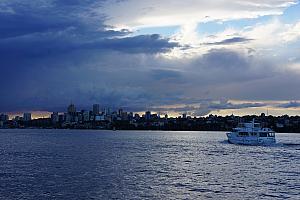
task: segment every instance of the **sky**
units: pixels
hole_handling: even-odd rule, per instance
[[[90,109],[92,104],[98,103],[103,107],[123,108],[128,111],[141,112],[148,110],[163,113],[181,114],[185,113],[195,116],[204,116],[210,114],[226,115],[234,113],[238,115],[267,113],[275,115],[300,115],[300,3],[296,0],[216,0],[212,1],[200,0],[85,0],[0,0],[0,96],[0,112],[12,114],[24,112],[34,112],[39,116],[53,111],[64,112],[71,101],[80,109]]]

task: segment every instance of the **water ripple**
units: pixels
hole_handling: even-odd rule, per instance
[[[249,199],[300,199],[300,156],[299,151],[300,135],[292,134],[277,134],[279,143],[271,147],[263,146],[252,146],[232,145],[225,141],[225,134],[218,132],[153,132],[147,131],[131,132],[51,130],[0,130],[0,200],[9,200],[20,199],[24,200],[39,199],[95,199],[99,200],[112,199]]]

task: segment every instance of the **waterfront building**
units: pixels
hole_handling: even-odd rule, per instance
[[[123,113],[123,109],[119,109],[118,112],[118,116],[122,117]]]
[[[90,121],[90,112],[88,111],[84,111],[83,114],[83,121],[86,122]]]
[[[72,121],[78,123],[79,121],[79,116],[77,115],[75,115],[73,119],[75,119]]]
[[[14,121],[22,121],[23,119],[23,118],[19,116],[15,116],[14,119]]]
[[[59,122],[59,116],[58,112],[53,112],[51,115],[51,120],[53,124],[55,124]]]
[[[95,121],[105,121],[105,116],[103,115],[96,115],[95,117]]]
[[[122,112],[121,119],[122,120],[128,121],[126,120],[130,119],[128,117],[128,113],[126,112]]]
[[[27,122],[30,121],[31,121],[32,117],[31,113],[24,113],[23,116],[23,121]]]
[[[75,105],[72,103],[68,106],[67,111],[66,115],[65,113],[66,122],[70,123],[71,122],[78,122],[78,118]]]
[[[136,120],[139,120],[140,118],[140,116],[137,112],[134,116],[135,121]]]
[[[131,121],[132,121],[134,117],[133,116],[133,112],[130,112],[128,115],[128,120]]]
[[[65,113],[65,117],[63,118],[65,118],[65,122],[69,123],[73,121],[73,118],[71,114],[67,113]]]
[[[65,114],[61,114],[60,116],[59,114],[59,122],[61,123],[65,121],[66,121],[65,116]]]
[[[146,111],[145,114],[145,120],[151,120],[151,112],[150,111]]]
[[[159,119],[159,115],[157,114],[152,114],[151,117],[151,119],[157,119],[155,120]]]
[[[78,118],[78,122],[81,123],[83,123],[83,114],[84,110],[80,111],[82,112],[77,113]]]
[[[9,116],[5,114],[1,114],[0,116],[0,120],[1,122],[5,122],[9,120]]]
[[[105,115],[110,115],[111,113],[110,108],[105,108],[105,112],[104,110]]]

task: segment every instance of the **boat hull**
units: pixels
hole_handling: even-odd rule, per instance
[[[274,137],[255,137],[251,136],[245,137],[239,137],[234,134],[230,133],[227,133],[228,142],[232,144],[249,145],[270,145],[276,143],[276,141]]]

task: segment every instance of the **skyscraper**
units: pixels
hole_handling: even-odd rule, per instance
[[[119,109],[118,111],[118,115],[121,116],[122,116],[123,112],[123,109]]]
[[[77,114],[76,113],[76,108],[74,104],[72,102],[68,107],[67,112],[68,110],[68,114],[73,115]]]
[[[100,105],[98,104],[94,104],[93,107],[93,115],[98,115],[100,112]]]

